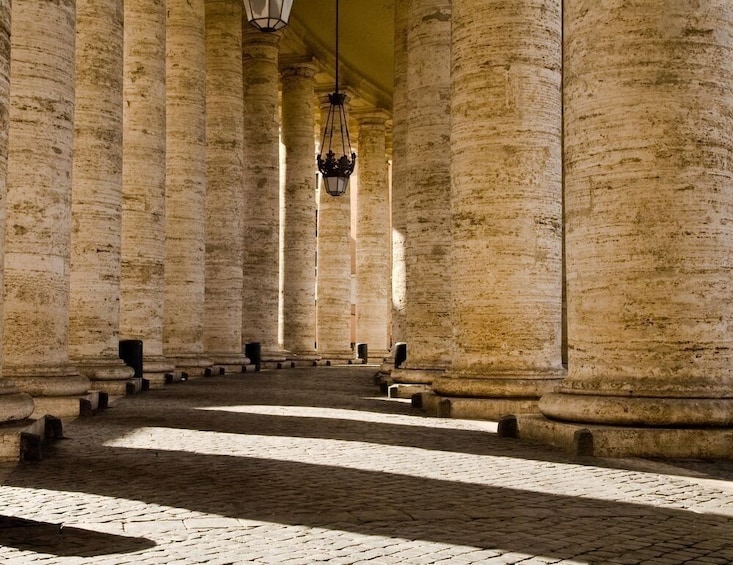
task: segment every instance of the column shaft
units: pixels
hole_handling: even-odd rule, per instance
[[[10,0],[0,0],[0,171],[0,234],[5,232],[5,201],[7,176],[9,107],[10,73],[10,33],[11,11]],[[11,423],[24,420],[33,413],[34,403],[32,397],[26,393],[20,392],[17,386],[11,381],[0,376],[0,423]],[[3,279],[3,263],[0,261],[0,286]],[[4,239],[0,237],[0,254],[4,249]],[[0,323],[0,346],[3,328]],[[2,312],[2,301],[0,301],[0,312]],[[2,368],[0,364],[0,375]]]
[[[212,363],[204,353],[205,271],[207,166],[206,161],[206,29],[204,0],[166,0],[166,110],[165,275],[165,296],[163,332],[165,358],[189,376],[201,376]]]
[[[79,396],[89,389],[89,379],[81,376],[69,362],[69,283],[71,216],[71,189],[74,94],[74,58],[75,2],[66,0],[51,4],[38,0],[14,3],[12,15],[10,121],[7,187],[7,215],[5,251],[4,327],[3,342],[5,376],[15,379],[21,389],[36,397],[35,415],[75,416],[79,413]]]
[[[390,212],[385,122],[389,116],[387,112],[378,110],[356,114],[359,126],[358,140],[359,152],[356,230],[356,342],[367,343],[369,359],[378,361],[389,355],[390,341],[389,330],[390,326],[391,266]]]
[[[92,388],[112,394],[125,394],[129,380],[135,372],[119,359],[119,326],[122,148],[123,1],[91,0],[77,0],[75,73],[76,77],[74,125],[71,256],[69,349],[71,358],[78,370],[92,381]]]
[[[405,340],[407,344],[407,360],[403,370],[393,371],[395,381],[429,383],[449,365],[451,333],[449,315],[450,295],[450,270],[448,260],[450,241],[449,199],[450,195],[450,0],[429,0],[421,2],[409,2],[407,17],[407,54],[406,89],[409,102],[406,117],[408,124],[405,141],[406,179],[405,198],[410,210],[406,220],[405,259]]]
[[[283,333],[284,347],[297,357],[311,360],[316,357],[315,346],[315,314],[316,210],[315,185],[316,175],[314,133],[314,86],[315,66],[309,63],[287,65],[282,74],[282,140],[285,147],[285,171],[283,231]]]
[[[454,0],[452,6],[452,92],[451,111],[452,233],[451,268],[453,293],[451,315],[454,331],[453,363],[447,377],[433,382],[433,390],[440,395],[469,398],[487,398],[464,408],[463,415],[497,418],[507,413],[536,411],[536,399],[557,384],[564,374],[561,359],[562,279],[562,231],[561,4],[559,0],[521,0],[510,4],[498,1]],[[450,404],[455,415],[457,401]]]
[[[165,35],[166,7],[165,0],[124,0],[123,146],[123,174],[120,335],[124,338],[142,339],[144,349],[144,373],[152,388],[163,385],[167,374],[173,372],[174,366],[163,358],[163,325],[165,241],[166,105],[165,85],[166,81]]]
[[[206,350],[216,364],[240,370],[245,360],[242,348],[243,266],[242,262],[243,154],[242,9],[240,0],[206,0],[207,60],[206,92],[207,108],[207,152],[208,189],[206,202],[208,225],[206,244],[206,320],[204,338]]]
[[[407,42],[408,2],[395,2],[394,43],[394,68],[392,122],[392,204],[391,208],[392,226],[392,334],[394,342],[404,342],[406,338],[406,294],[405,249],[407,229],[407,221],[410,205],[406,191],[408,179],[406,158],[407,116],[408,109],[407,88]]]
[[[280,33],[262,33],[243,20],[244,135],[243,182],[244,203],[243,218],[243,292],[242,339],[244,343],[260,342],[263,361],[284,361],[284,353],[279,338],[278,316],[280,295],[280,225],[279,112],[279,81],[278,60]]]

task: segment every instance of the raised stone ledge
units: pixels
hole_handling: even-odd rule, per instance
[[[521,440],[531,440],[553,446],[578,455],[619,458],[632,457],[695,458],[708,459],[717,458],[728,459],[733,458],[733,428],[653,428],[587,425],[576,423],[566,423],[550,420],[540,415],[523,414],[516,416],[510,416],[500,422],[499,434],[508,437],[516,437]]]

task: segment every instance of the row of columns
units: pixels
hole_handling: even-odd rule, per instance
[[[729,456],[733,403],[730,308],[732,235],[728,229],[733,202],[730,130],[733,102],[730,95],[733,16],[723,0],[651,7],[619,1],[593,4],[579,0],[524,0],[512,3],[468,0],[407,2],[395,8],[395,145],[394,194],[395,250],[404,245],[404,283],[400,282],[402,253],[396,252],[396,278],[405,297],[395,315],[395,340],[408,342],[407,362],[392,374],[397,382],[430,382],[432,392],[423,396],[423,404],[441,416],[493,418],[539,411],[542,415],[516,418],[513,433],[577,448],[591,436],[597,455]],[[567,294],[568,369],[562,365],[564,283]]]
[[[239,0],[68,0],[49,4],[38,0],[13,3],[0,0],[3,48],[0,64],[0,93],[7,129],[0,132],[0,177],[4,206],[3,270],[3,377],[0,381],[0,423],[46,414],[78,416],[79,398],[92,389],[123,395],[134,372],[119,359],[119,339],[140,339],[144,345],[144,375],[152,387],[162,386],[174,371],[203,376],[212,366],[239,369],[248,362],[242,344],[260,341],[265,360],[316,359],[324,353],[350,358],[351,272],[348,199],[321,204],[325,220],[330,205],[347,209],[322,229],[340,239],[342,265],[318,283],[324,306],[337,293],[348,309],[320,312],[322,345],[317,349],[316,306],[315,61],[279,63],[279,34],[264,34],[248,28]],[[376,299],[362,291],[367,309],[378,308],[379,320],[363,324],[363,332],[381,354],[388,352],[389,210],[384,114],[364,118],[364,187],[381,233],[382,254],[363,268],[381,279]],[[284,212],[281,223],[279,144],[284,144]],[[282,88],[282,118],[279,114],[279,84]],[[325,250],[321,256],[332,259],[337,255]],[[383,272],[370,267],[377,260]]]

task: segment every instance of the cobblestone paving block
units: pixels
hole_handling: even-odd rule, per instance
[[[0,476],[0,518],[0,563],[109,564],[204,563],[301,564],[417,564],[560,563],[566,565],[596,563],[733,563],[733,463],[721,461],[608,460],[568,456],[538,445],[497,437],[488,423],[426,418],[405,403],[384,400],[374,388],[372,367],[355,366],[274,371],[200,379],[122,399],[102,414],[65,424],[66,440],[55,443],[42,463],[16,465]],[[10,519],[31,520],[45,536],[18,536]],[[48,533],[61,524],[68,534],[61,543]]]

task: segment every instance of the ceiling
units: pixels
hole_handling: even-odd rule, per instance
[[[344,0],[339,2],[339,86],[350,87],[370,104],[391,109],[393,70],[394,0]],[[337,0],[294,0],[290,23],[288,28],[325,67],[321,80],[333,81],[335,41],[335,9]],[[285,41],[293,51],[297,50],[291,42]]]

